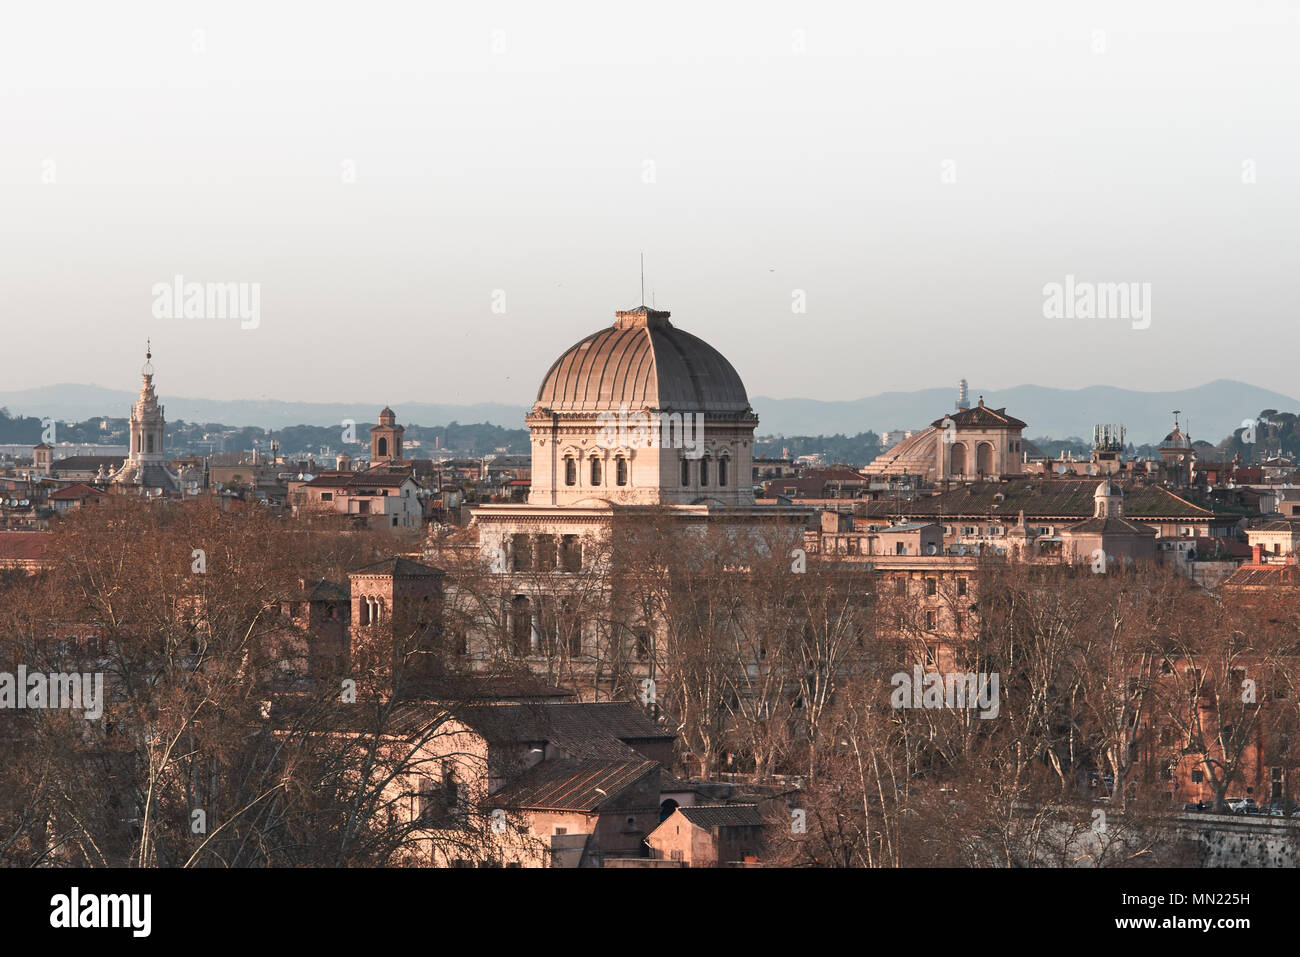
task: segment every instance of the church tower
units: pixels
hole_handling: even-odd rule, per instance
[[[132,408],[129,427],[130,431],[129,457],[112,479],[113,484],[135,486],[141,488],[160,489],[165,492],[179,492],[179,480],[167,469],[164,452],[165,419],[163,406],[158,403],[153,384],[153,367],[151,361],[151,347],[147,344],[146,361],[142,369],[142,384],[139,398]]]
[[[391,464],[402,460],[404,427],[396,424],[395,415],[392,409],[386,406],[379,414],[379,424],[371,429],[371,443],[370,456],[371,466]]]

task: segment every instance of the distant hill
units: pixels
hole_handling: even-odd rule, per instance
[[[350,418],[357,422],[373,422],[385,402],[368,401],[325,403],[291,402],[276,400],[218,400],[179,397],[162,391],[159,395],[169,421],[212,422],[277,429],[295,425],[331,426]],[[78,384],[60,384],[20,391],[0,392],[0,405],[14,415],[51,416],[58,420],[78,421],[99,416],[126,417],[139,393]],[[523,428],[524,408],[499,403],[463,404],[413,403],[392,403],[402,424],[443,425],[452,421],[486,423],[513,429]]]
[[[1300,400],[1233,380],[1218,380],[1194,388],[1164,392],[1145,392],[1108,386],[1072,390],[1030,385],[982,392],[988,405],[1005,408],[1028,423],[1027,436],[1090,437],[1093,423],[1123,423],[1133,444],[1156,443],[1172,428],[1172,409],[1182,410],[1182,420],[1194,438],[1216,443],[1265,408],[1300,412]],[[760,419],[759,435],[854,435],[868,431],[922,427],[954,408],[955,388],[945,387],[906,392],[891,392],[851,401],[751,398]],[[217,400],[184,398],[162,393],[169,421],[218,422],[278,429],[294,425],[334,425],[349,417],[359,422],[372,421],[384,402],[314,403],[267,400]],[[124,417],[137,393],[84,385],[65,384],[18,391],[0,392],[0,405],[12,413],[76,421],[99,416]],[[453,422],[488,423],[512,429],[522,428],[526,408],[501,403],[460,404],[400,402],[393,404],[401,423],[434,426]],[[972,404],[980,393],[977,383],[970,390]]]

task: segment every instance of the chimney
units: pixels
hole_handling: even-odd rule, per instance
[[[1262,544],[1256,543],[1251,546],[1252,550],[1252,565],[1258,565],[1262,563]]]

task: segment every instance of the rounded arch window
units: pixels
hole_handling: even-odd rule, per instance
[[[627,459],[623,457],[619,457],[616,461],[616,482],[618,486],[626,486],[628,483],[628,464]]]
[[[593,457],[590,461],[590,484],[593,486],[600,486],[602,483],[602,469],[600,459]]]
[[[576,464],[573,458],[566,456],[564,460],[564,480],[566,486],[572,486],[576,484]]]

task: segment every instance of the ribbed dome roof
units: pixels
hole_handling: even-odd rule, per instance
[[[635,310],[618,312],[615,324],[584,338],[561,355],[550,368],[537,393],[536,406],[557,411],[617,411],[622,405],[633,411],[643,408],[688,412],[745,413],[750,407],[744,386],[733,366],[715,349],[702,340],[671,325],[669,314],[642,306]]]
[[[863,470],[870,474],[897,474],[908,473],[925,475],[934,471],[940,434],[940,430],[933,425],[902,440],[880,455]]]

